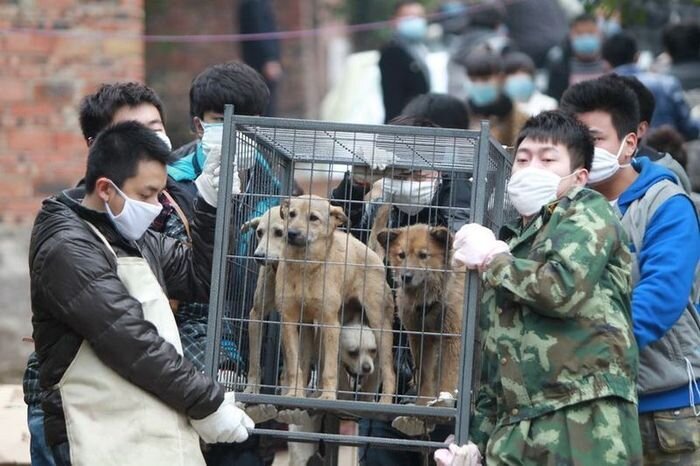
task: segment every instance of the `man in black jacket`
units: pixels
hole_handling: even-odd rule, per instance
[[[385,112],[385,123],[389,121],[400,114],[407,103],[416,96],[428,92],[430,88],[429,72],[425,60],[428,51],[424,43],[427,27],[424,7],[418,2],[414,0],[402,0],[396,6],[393,19],[396,30],[395,36],[381,51],[379,65]]]
[[[182,355],[182,350],[167,299],[206,300],[209,288],[218,181],[216,170],[221,160],[209,159],[197,183],[201,197],[196,200],[192,248],[147,229],[161,209],[157,196],[165,186],[169,148],[151,129],[132,121],[109,127],[91,144],[84,189],[69,190],[45,201],[35,222],[30,247],[31,292],[35,346],[39,359],[46,436],[58,464],[105,464],[105,458],[120,457],[119,464],[169,464],[177,460],[190,464],[203,464],[196,434],[208,443],[244,441],[253,422],[233,404],[232,393],[225,397],[223,387],[194,368]]]

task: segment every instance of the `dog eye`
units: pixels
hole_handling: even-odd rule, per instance
[[[352,357],[355,358],[359,356],[359,350],[352,350],[347,353]]]
[[[279,229],[275,229],[274,232],[274,236],[277,237],[282,237],[283,235],[283,230]]]
[[[311,221],[318,221],[319,219],[319,217],[314,214],[310,214],[309,219]]]
[[[418,255],[419,259],[423,260],[427,259],[428,256],[427,253],[423,252],[420,252]]]
[[[256,233],[258,238],[262,237],[264,233],[262,230],[257,230]]]
[[[297,215],[295,211],[290,211],[289,213],[289,217],[292,218],[296,217],[296,215]]]
[[[406,255],[404,252],[399,252],[397,255],[399,259],[405,259]]]
[[[377,350],[375,349],[371,349],[370,348],[369,353],[373,356],[377,354]]]

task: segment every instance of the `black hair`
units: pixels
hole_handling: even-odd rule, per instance
[[[212,112],[223,113],[225,104],[233,104],[235,113],[239,115],[262,115],[268,104],[270,93],[268,87],[260,74],[248,65],[238,62],[229,62],[211,66],[202,71],[192,82],[189,93],[190,105],[190,116],[203,118],[205,112]]]
[[[665,27],[662,36],[662,42],[664,47],[671,57],[674,63],[696,60],[700,57],[700,25],[694,21],[690,21],[676,24],[670,24]]]
[[[405,6],[417,4],[422,5],[422,3],[418,0],[398,0],[394,5],[393,11],[393,15],[396,16],[397,13],[398,15],[399,10]]]
[[[594,142],[588,128],[571,114],[560,110],[544,111],[528,119],[519,133],[515,148],[516,152],[523,140],[527,138],[540,142],[549,142],[564,145],[568,150],[571,160],[571,169],[584,168],[590,171],[594,150]]]
[[[504,56],[503,61],[503,69],[506,74],[511,74],[522,71],[532,75],[534,75],[536,71],[536,67],[534,62],[530,56],[521,52],[511,52]]]
[[[152,104],[158,111],[162,120],[165,124],[162,101],[153,89],[143,84],[135,82],[117,82],[119,83],[104,84],[93,94],[86,95],[82,100],[79,107],[79,120],[84,139],[88,141],[96,137],[98,133],[111,124],[115,114],[124,106],[135,107],[144,104]]]
[[[109,179],[120,189],[127,179],[136,176],[139,163],[143,161],[155,161],[161,163],[165,166],[169,161],[170,152],[164,142],[150,129],[137,121],[125,121],[109,127],[99,133],[89,150],[85,180],[85,188],[87,193],[93,193],[97,180],[103,176]]]
[[[568,88],[561,98],[560,108],[575,114],[597,111],[601,111],[609,114],[619,139],[630,133],[636,133],[640,118],[639,103],[636,95],[625,82],[613,76],[603,76],[597,79],[580,82]]]
[[[624,32],[620,32],[606,39],[602,46],[602,56],[613,68],[623,65],[634,63],[638,52],[637,41],[631,34]]]
[[[486,78],[501,73],[503,70],[503,62],[501,57],[495,53],[487,50],[480,50],[482,49],[471,52],[465,59],[464,64],[468,77],[482,77]]]
[[[425,117],[421,116],[413,116],[399,115],[388,122],[387,124],[392,125],[403,126],[426,127],[438,127],[438,125],[432,121]]]
[[[655,108],[655,99],[654,95],[649,88],[647,88],[636,76],[619,76],[614,74],[610,77],[617,76],[636,94],[639,105],[640,122],[646,122],[651,123],[652,118]]]
[[[596,24],[597,26],[597,21],[595,17],[592,15],[588,13],[582,13],[577,16],[571,20],[570,24],[570,28],[577,24],[586,22],[590,22]]]
[[[469,25],[473,27],[482,27],[495,30],[506,20],[506,8],[501,0],[488,0],[486,1],[482,1],[470,7],[468,11]]]
[[[656,128],[650,129],[646,136],[644,141],[647,145],[660,152],[665,153],[669,153],[685,170],[688,160],[688,156],[684,146],[685,141],[682,135],[676,129],[666,124]]]
[[[462,101],[452,96],[446,94],[432,93],[418,95],[410,101],[404,108],[400,115],[410,117],[423,117],[444,128],[463,129],[469,129],[469,113],[466,104]]]

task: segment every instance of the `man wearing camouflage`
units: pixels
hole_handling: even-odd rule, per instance
[[[637,418],[635,381],[637,376],[638,355],[632,331],[630,308],[630,256],[623,229],[604,197],[585,187],[593,155],[593,141],[587,129],[572,117],[554,110],[529,119],[518,137],[512,174],[507,188],[510,201],[522,217],[502,229],[500,242],[489,229],[476,224],[465,225],[456,235],[454,261],[481,271],[484,287],[480,324],[482,335],[482,363],[480,384],[469,436],[486,458],[487,465],[516,465],[641,465],[642,450]]]

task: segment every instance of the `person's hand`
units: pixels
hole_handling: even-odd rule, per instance
[[[242,409],[238,408],[235,404],[234,392],[226,392],[224,401],[215,412],[200,420],[190,419],[190,423],[204,442],[209,443],[240,443],[246,441],[249,435],[248,431],[254,428],[255,424]]]
[[[482,466],[482,457],[477,446],[471,442],[465,445],[460,446],[454,445],[454,436],[450,435],[446,441],[450,445],[446,448],[436,450],[434,454],[434,460],[438,466]]]
[[[497,240],[493,232],[489,229],[479,224],[472,223],[462,226],[455,236],[453,260],[454,265],[462,264],[471,269],[479,268],[488,264],[493,257],[497,254],[510,252],[509,246],[505,242]]]
[[[201,173],[195,180],[195,184],[201,197],[212,207],[217,207],[219,181],[221,162],[221,145],[216,145],[208,148],[207,158]]]

